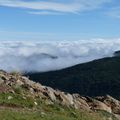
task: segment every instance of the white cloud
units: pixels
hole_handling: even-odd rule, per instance
[[[56,12],[46,11],[41,11],[37,12],[33,11],[29,11],[28,13],[38,15],[64,15],[64,14],[60,12]]]
[[[59,69],[75,65],[81,63],[87,62],[92,60],[108,56],[112,56],[113,52],[117,50],[120,50],[120,39],[108,40],[100,39],[97,39],[93,40],[85,40],[70,42],[69,41],[63,42],[38,42],[30,41],[32,42],[20,41],[1,41],[0,44],[0,69],[3,69],[9,71],[16,71],[14,70],[21,71],[29,71],[27,72],[34,71],[46,71]]]
[[[47,12],[45,11],[50,11],[50,14],[55,11],[58,12],[76,13],[87,10],[90,10],[98,8],[105,3],[108,3],[112,1],[113,0],[95,0],[97,1],[93,0],[74,0],[71,2],[72,1],[68,2],[64,3],[65,2],[44,1],[31,1],[15,0],[1,0],[0,2],[0,6],[12,7],[19,8],[23,8],[27,9],[36,10],[33,12],[30,12],[34,14],[36,13],[34,12],[37,12],[36,15],[37,13],[38,15],[38,10],[40,15],[41,14],[45,13],[44,14],[48,13],[47,14],[49,13]],[[45,12],[43,12],[41,13],[41,10]]]

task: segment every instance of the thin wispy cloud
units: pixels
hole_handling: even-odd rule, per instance
[[[21,8],[25,9],[36,10],[28,13],[38,14],[42,14],[40,15],[46,14],[44,15],[49,14],[57,14],[53,12],[60,12],[73,13],[77,13],[88,10],[92,10],[100,7],[106,3],[108,3],[112,1],[113,0],[97,0],[99,1],[91,0],[74,0],[69,2],[51,1],[42,1],[40,0],[36,1],[32,1],[16,0],[1,0],[0,2],[0,6],[9,7]]]
[[[30,11],[27,13],[31,14],[40,15],[64,15],[66,13],[57,12],[55,12],[51,11],[53,12],[49,11],[37,11],[39,12],[34,11]]]

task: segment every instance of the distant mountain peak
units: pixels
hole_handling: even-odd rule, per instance
[[[114,56],[120,56],[120,49],[119,51],[115,51],[114,54]]]

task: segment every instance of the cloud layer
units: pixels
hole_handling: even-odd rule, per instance
[[[27,71],[25,72],[37,71],[41,72],[42,71],[47,71],[60,69],[71,66],[81,63],[87,62],[92,60],[104,57],[111,56],[112,56],[113,52],[117,50],[120,50],[120,39],[110,40],[96,39],[98,40],[85,40],[70,42],[45,42],[47,43],[39,42],[29,42],[21,41],[23,42],[18,41],[16,42],[11,41],[13,42],[8,41],[4,42],[2,41],[0,44],[0,69],[6,70],[9,71],[20,71],[22,72]]]
[[[43,13],[48,14],[48,13],[53,14],[51,13],[55,14],[56,12],[60,13],[58,12],[74,13],[78,13],[82,11],[91,10],[101,7],[102,5],[106,3],[109,3],[113,0],[95,0],[97,1],[93,0],[72,0],[68,2],[61,2],[56,0],[52,1],[47,1],[49,0],[43,1],[44,0],[40,1],[42,0],[35,1],[37,0],[32,1],[32,0],[31,1],[19,0],[0,0],[0,6],[11,7],[18,8],[22,8],[32,10],[32,11],[28,13],[37,14],[42,14],[43,16]]]

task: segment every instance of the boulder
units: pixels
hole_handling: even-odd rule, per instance
[[[85,110],[90,111],[90,108],[87,102],[86,103],[86,99],[82,97],[78,94],[73,94],[74,103],[74,107],[77,109],[81,109]]]
[[[88,103],[91,109],[94,110],[103,110],[107,112],[112,113],[112,111],[111,107],[108,106],[104,103],[95,99],[91,99],[92,102],[90,102]]]
[[[20,86],[24,85],[24,81],[23,83],[22,81],[18,79],[16,82],[16,86]]]
[[[73,96],[69,94],[65,94],[64,92],[60,92],[56,93],[56,95],[58,99],[62,105],[71,106],[74,104],[73,100]]]
[[[56,101],[56,97],[54,93],[54,90],[52,88],[48,87],[44,88],[47,90],[43,93],[46,95],[53,101]]]
[[[104,97],[104,101],[103,102],[107,105],[111,107],[113,113],[118,114],[120,114],[120,101],[119,101],[116,99],[108,95]]]

